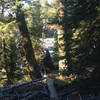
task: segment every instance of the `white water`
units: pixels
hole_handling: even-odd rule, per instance
[[[44,39],[42,38],[40,39],[42,42],[42,44],[41,44],[44,50],[45,52],[45,50],[49,50],[51,57],[53,57],[53,50],[54,42],[54,38],[48,38]]]

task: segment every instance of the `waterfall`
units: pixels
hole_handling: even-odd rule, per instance
[[[53,50],[54,42],[54,38],[44,38],[46,39],[41,38],[40,40],[43,42],[41,44],[44,50],[44,53],[47,49],[49,51],[52,58],[53,58]]]

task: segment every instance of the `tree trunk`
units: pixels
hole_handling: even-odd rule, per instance
[[[66,63],[67,65],[66,54],[66,49],[65,51],[66,47],[66,42],[64,38],[64,33],[65,35],[64,30],[62,26],[58,29],[57,35],[58,33],[58,45],[59,59],[60,59],[59,62],[59,70],[60,72],[65,70],[66,68],[67,70],[67,66]]]
[[[22,8],[18,7],[17,8],[16,18],[20,32],[23,39],[22,45],[23,43],[23,48],[25,55],[27,61],[29,66],[28,67],[29,72],[31,80],[32,79],[33,81],[33,79],[41,77],[39,70],[39,67],[36,61],[35,54],[34,56],[34,51],[32,45],[32,43],[29,36],[29,32],[27,27],[25,19],[24,14],[21,9]]]
[[[6,49],[5,45],[6,47],[5,40],[6,39],[2,38],[2,43],[3,55],[3,61],[4,65],[3,63],[4,67],[5,71],[6,71],[7,83],[8,85],[12,83],[11,78],[9,74],[9,70],[7,62]]]
[[[66,68],[67,70],[67,65],[66,52],[66,45],[65,34],[65,30],[64,26],[65,28],[63,20],[64,18],[64,6],[60,1],[59,3],[58,13],[59,21],[59,28],[57,29],[58,39],[58,45],[59,59],[60,59],[59,62],[59,70],[60,72],[65,71]]]

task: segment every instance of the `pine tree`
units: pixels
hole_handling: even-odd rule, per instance
[[[39,71],[39,67],[36,60],[33,49],[31,41],[29,36],[29,32],[27,27],[25,19],[24,14],[22,11],[20,6],[18,6],[17,9],[16,18],[18,25],[20,31],[23,38],[23,48],[26,58],[27,61],[29,65],[28,68],[31,79],[37,78],[41,76]]]

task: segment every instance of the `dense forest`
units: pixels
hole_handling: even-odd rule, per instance
[[[44,77],[45,74],[53,80],[56,89],[61,89],[65,86],[68,86],[65,88],[75,88],[81,92],[85,91],[86,92],[96,92],[100,91],[100,53],[100,0],[50,0],[35,0],[0,0],[0,87],[10,86],[23,83],[24,82],[28,82],[39,78]],[[43,46],[44,42],[43,39],[49,39],[49,43],[53,38],[54,44],[52,41],[53,45],[52,48],[47,48]],[[52,50],[52,53],[49,51]]]

